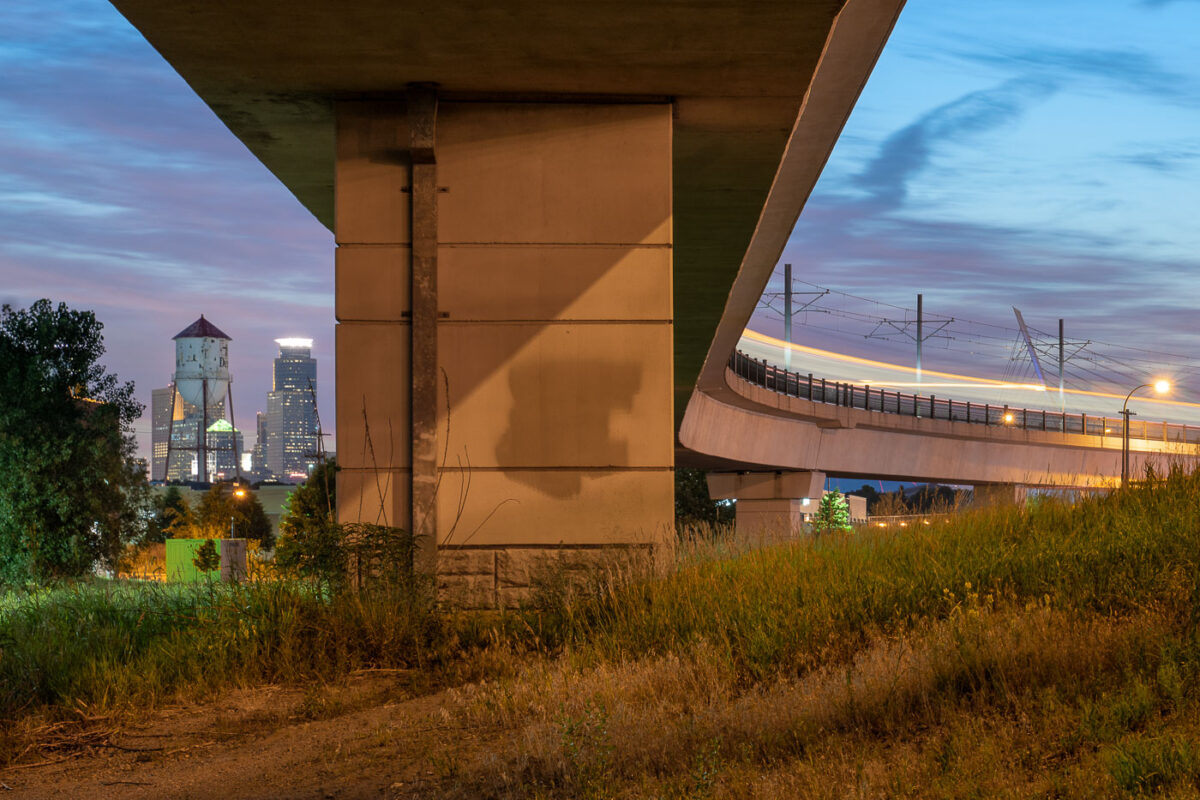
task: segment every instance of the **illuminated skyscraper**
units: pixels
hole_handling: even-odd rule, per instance
[[[208,427],[208,437],[209,449],[207,455],[209,466],[208,474],[215,480],[232,480],[240,475],[236,461],[236,456],[244,452],[243,434],[225,419],[219,418]]]
[[[182,420],[186,412],[182,398],[177,398],[172,410],[172,401],[174,397],[174,387],[170,384],[166,387],[152,390],[152,429],[151,480],[179,479],[179,476],[169,476],[166,469],[166,460],[168,452],[168,438],[172,432],[173,422],[178,423]],[[178,467],[171,472],[180,472],[185,458],[184,452],[173,453],[172,467]]]
[[[251,468],[256,480],[260,480],[271,475],[266,462],[266,447],[268,436],[267,415],[259,410],[256,414],[256,441],[252,451],[252,463]]]
[[[280,347],[280,355],[274,360],[273,377],[273,389],[268,395],[265,456],[268,470],[282,481],[303,481],[316,463],[317,445],[317,430],[315,400],[317,375],[315,359],[311,356],[312,339],[285,338],[275,340]]]

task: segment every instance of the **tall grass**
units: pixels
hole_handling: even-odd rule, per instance
[[[361,667],[412,667],[416,673],[482,677],[524,662],[504,676],[457,692],[456,725],[504,729],[502,753],[462,767],[466,795],[507,793],[526,779],[542,782],[549,795],[582,796],[615,780],[648,781],[659,794],[717,789],[718,777],[818,751],[831,736],[884,738],[898,731],[972,725],[961,709],[985,710],[1010,740],[1026,735],[1005,716],[1040,715],[1053,740],[1034,743],[1056,760],[1092,763],[1114,787],[1149,787],[1160,769],[1173,768],[1172,786],[1196,779],[1194,754],[1157,730],[1174,715],[1200,708],[1200,637],[1200,477],[1175,473],[1137,488],[1071,505],[1048,500],[1032,507],[973,512],[901,533],[873,530],[799,541],[743,541],[714,530],[680,546],[674,567],[666,573],[602,577],[581,591],[569,581],[550,581],[541,606],[498,614],[461,614],[434,605],[428,592],[407,584],[349,592],[284,581],[229,586],[117,588],[86,584],[0,601],[0,718],[83,703],[101,707],[151,704],[185,689],[330,679]],[[512,786],[494,783],[496,759],[505,759]],[[522,654],[522,659],[487,661],[494,651]],[[955,757],[946,743],[941,759],[946,770]]]
[[[501,751],[457,766],[453,796],[527,797],[531,785],[543,796],[744,796],[751,783],[758,797],[1109,796],[1173,787],[1191,792],[1200,787],[1194,749],[1180,745],[1200,724],[1200,640],[1195,623],[1200,606],[1200,478],[1175,473],[1160,482],[1073,506],[1057,503],[973,513],[901,535],[867,530],[843,537],[745,547],[725,539],[692,548],[669,576],[599,584],[572,602],[552,604],[539,634],[568,657],[532,665],[523,675],[455,690],[455,716],[465,730],[503,730]]]
[[[868,529],[855,534],[800,541],[749,550],[735,557],[688,558],[669,576],[607,586],[562,609],[557,619],[544,621],[542,633],[549,640],[605,660],[673,652],[704,640],[753,682],[779,671],[799,672],[854,651],[871,632],[898,632],[916,620],[946,618],[969,603],[1063,604],[1082,611],[1116,614],[1165,603],[1177,612],[1194,614],[1200,605],[1200,478],[1176,472],[1152,485],[1074,504],[1047,500],[1028,510],[1010,509],[976,511],[899,534]]]
[[[185,690],[193,692],[233,685],[330,679],[359,668],[379,666],[427,670],[461,657],[462,651],[487,642],[487,626],[471,616],[436,613],[427,593],[382,585],[366,591],[330,594],[300,582],[270,581],[240,585],[80,584],[55,588],[8,599],[0,615],[0,718],[44,707],[85,705],[105,709],[151,705]]]

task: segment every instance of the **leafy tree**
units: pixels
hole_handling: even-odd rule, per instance
[[[272,525],[258,496],[249,490],[244,500],[235,501],[235,508],[240,512],[236,516],[235,534],[239,538],[244,538],[258,543],[261,548],[270,549],[275,546],[276,538]]]
[[[196,535],[197,520],[195,512],[182,492],[176,487],[170,487],[175,493],[168,504],[165,500],[162,515],[162,524],[165,538],[203,538]]]
[[[224,483],[216,483],[200,499],[193,513],[184,500],[168,530],[173,538],[222,539],[232,536],[258,542],[264,549],[274,546],[274,535],[270,522],[260,501],[254,492]]]
[[[814,533],[841,532],[851,530],[849,506],[845,497],[838,491],[824,493],[817,511],[811,522]]]
[[[732,507],[714,502],[709,492],[705,471],[697,469],[681,467],[675,470],[675,517],[677,525],[687,525],[704,524],[713,525],[732,522],[733,512]]]
[[[327,517],[308,520],[303,526],[281,536],[275,552],[274,564],[285,574],[314,580],[323,585],[333,588],[340,587],[347,580],[350,561],[346,528]]]
[[[848,496],[859,496],[865,498],[868,513],[873,513],[873,510],[878,502],[881,495],[876,489],[868,484],[864,484],[860,489],[847,493]]]
[[[283,571],[333,584],[339,583],[346,571],[347,560],[341,527],[336,524],[336,464],[333,458],[317,466],[305,482],[289,495],[280,524],[281,534],[275,556],[275,564]]]
[[[285,505],[280,525],[280,531],[283,536],[299,536],[315,521],[335,519],[336,510],[336,460],[332,458],[317,465],[306,481],[290,494]]]
[[[208,539],[201,544],[196,550],[192,560],[193,564],[199,572],[206,574],[220,568],[220,556],[217,550],[215,543],[212,539]]]
[[[191,510],[179,487],[171,486],[164,492],[154,494],[151,501],[150,512],[144,542],[160,543],[171,536],[172,528],[182,520],[186,523],[190,523]]]
[[[360,523],[339,524],[336,520],[336,463],[331,459],[316,468],[306,482],[290,494],[280,526],[281,534],[274,558],[274,565],[284,573],[311,580],[335,592],[351,587],[367,587],[412,590],[420,584],[411,569],[415,538],[407,531],[394,527]]]
[[[39,299],[27,310],[0,306],[0,470],[0,582],[78,576],[90,571],[97,561],[114,566],[126,541],[138,537],[146,528],[142,510],[148,494],[143,471],[134,463],[132,425],[144,407],[133,398],[133,383],[121,383],[98,362],[104,352],[102,326],[93,313]]]

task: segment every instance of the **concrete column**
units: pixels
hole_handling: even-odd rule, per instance
[[[1021,485],[1005,483],[975,485],[973,489],[972,506],[978,508],[1002,506],[1023,505],[1027,494],[1027,488]]]
[[[584,565],[591,551],[644,550],[673,539],[673,476],[671,246],[671,106],[663,104],[440,103],[437,109],[437,333],[438,385],[436,522],[438,578],[472,605],[491,605],[524,597],[536,564],[549,558],[571,566]],[[405,103],[349,102],[338,105],[336,216],[337,253],[339,518],[411,527],[410,470],[411,170]]]
[[[794,535],[802,531],[803,515],[814,513],[822,497],[826,476],[820,472],[779,472],[763,473],[710,473],[707,478],[712,499],[736,499],[736,528],[739,535],[759,535],[763,534]]]

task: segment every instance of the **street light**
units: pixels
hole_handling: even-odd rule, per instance
[[[232,493],[233,497],[239,500],[243,499],[247,494],[246,489],[239,485],[235,487]],[[230,539],[236,538],[235,531],[235,524],[236,512],[231,508]]]
[[[1170,391],[1171,386],[1168,381],[1161,379],[1151,383],[1143,384],[1135,387],[1127,394],[1121,412],[1123,419],[1122,456],[1121,488],[1128,486],[1129,474],[1130,435],[1130,416],[1136,414],[1128,409],[1128,403],[1133,394],[1141,388],[1152,387],[1157,394],[1164,394]]]

